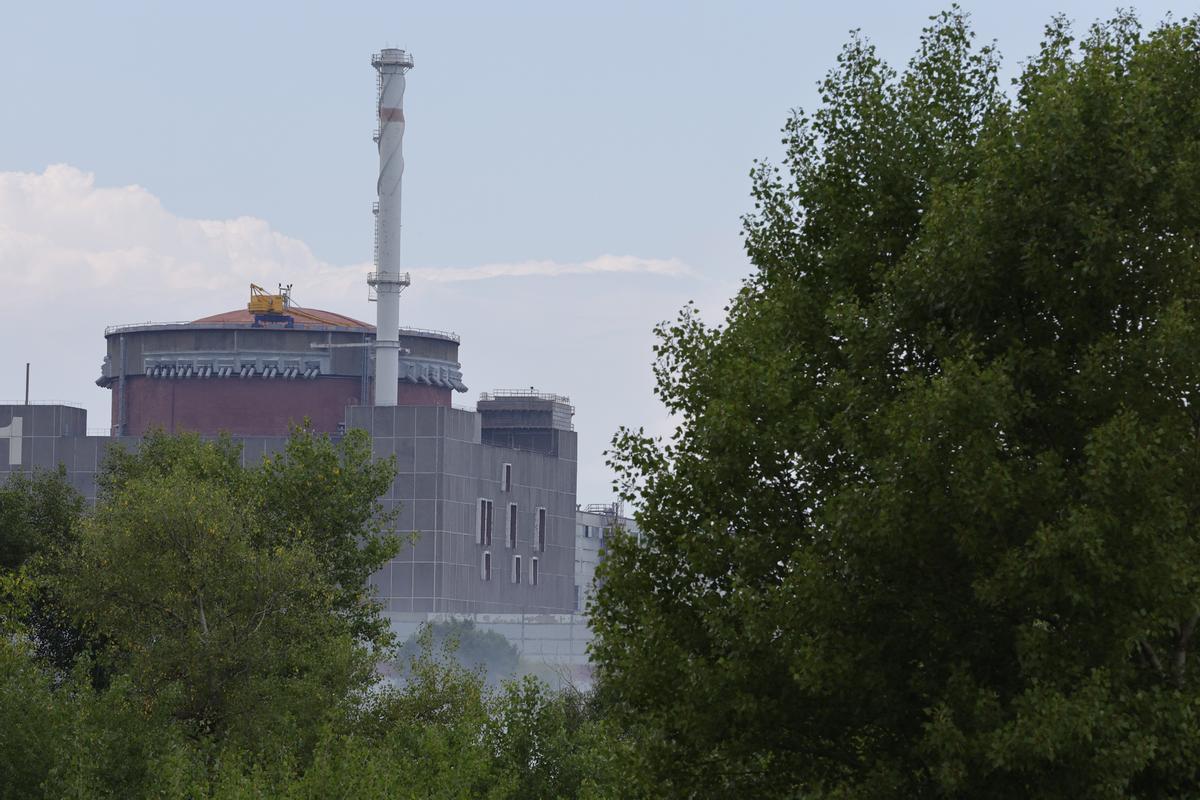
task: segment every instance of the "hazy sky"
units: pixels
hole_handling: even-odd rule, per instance
[[[852,28],[860,28],[897,67],[914,52],[920,29],[946,2],[655,2],[357,3],[42,3],[0,2],[0,330],[0,402],[22,396],[24,362],[33,362],[32,396],[84,403],[93,427],[109,426],[109,392],[97,387],[105,324],[192,319],[245,305],[248,283],[294,283],[297,301],[374,322],[374,306],[365,301],[376,171],[373,50],[399,45],[415,55],[406,95],[404,261],[415,281],[402,300],[402,324],[458,331],[467,393],[455,401],[470,406],[481,390],[535,387],[572,396],[580,439],[579,502],[609,500],[611,479],[601,452],[622,423],[664,434],[670,423],[651,395],[651,327],[693,298],[713,321],[750,267],[739,244],[740,217],[747,209],[751,160],[780,154],[779,129],[791,108],[816,106],[816,87]],[[1109,3],[966,2],[980,40],[997,39],[1010,76],[1035,49],[1049,15],[1061,11],[1082,26],[1114,12]],[[1136,7],[1147,24],[1194,8],[1142,2]]]

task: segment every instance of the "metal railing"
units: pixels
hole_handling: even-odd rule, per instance
[[[62,406],[80,409],[85,409],[85,404],[72,400],[31,400],[27,402],[23,400],[0,400],[0,406]]]
[[[206,322],[177,321],[173,322],[146,322],[106,326],[104,335],[108,336],[114,333],[136,330],[158,328],[191,327],[209,329],[250,329],[251,322]],[[460,337],[455,333],[450,331],[412,327],[401,327],[398,332],[403,335],[432,336],[452,341],[456,343],[461,343]],[[319,323],[308,323],[295,321],[291,329],[321,330],[343,331],[348,330],[359,331],[368,329]]]
[[[380,235],[380,220],[378,214],[378,204],[376,201],[372,206],[373,216],[373,260],[372,264],[378,271],[379,265]],[[375,285],[371,281],[370,275],[368,278],[368,284],[372,286]],[[377,273],[371,273],[372,276]]]
[[[187,325],[192,323],[183,321],[159,322],[148,322],[133,323],[112,325],[105,327],[104,335],[107,336],[114,333],[127,331],[135,329],[155,327],[170,327]]]
[[[372,65],[377,67],[383,65],[398,65],[409,69],[413,67],[413,60],[411,55],[405,50],[396,48],[389,48],[372,54],[371,61]]]
[[[586,513],[605,515],[614,515],[620,517],[622,509],[620,503],[613,503],[595,504],[595,503],[582,506],[581,510]]]
[[[191,327],[199,329],[254,329],[251,322],[211,322],[173,321],[171,322],[145,322],[106,326],[104,334],[106,337],[115,333],[149,329]],[[295,321],[289,329],[313,330],[324,331],[359,331],[368,329],[349,326],[342,326],[330,324]]]
[[[457,344],[460,343],[460,337],[455,333],[448,331],[410,327],[401,327],[399,330],[399,335],[428,336],[433,336],[452,341]]]
[[[403,286],[407,286],[411,285],[411,277],[409,272],[402,272],[373,271],[368,274],[368,285],[375,285],[382,283],[399,284]]]
[[[479,400],[486,401],[513,398],[527,398],[551,401],[565,404],[569,406],[571,402],[569,397],[552,393],[539,392],[532,390],[494,390],[490,392],[484,392],[480,394]]]

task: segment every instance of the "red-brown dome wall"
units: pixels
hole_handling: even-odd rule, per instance
[[[361,404],[362,381],[354,377],[323,376],[312,380],[251,377],[169,379],[128,376],[126,388],[127,435],[139,436],[154,428],[161,428],[170,433],[188,431],[210,434],[225,432],[238,435],[286,435],[291,425],[298,424],[307,416],[316,431],[334,433],[345,419],[345,406]],[[398,404],[451,406],[451,389],[400,382],[398,389]],[[112,425],[117,426],[118,392],[113,391]]]

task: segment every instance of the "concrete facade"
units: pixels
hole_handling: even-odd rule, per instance
[[[481,414],[442,406],[351,407],[346,412],[345,427],[368,431],[375,458],[395,457],[398,474],[383,501],[387,510],[398,509],[396,533],[413,535],[413,542],[374,576],[375,593],[389,612],[570,614],[574,608],[576,441],[574,431],[559,431],[557,456],[483,444]],[[86,411],[63,405],[0,406],[0,480],[8,473],[65,467],[72,486],[93,504],[96,497],[96,476],[109,446],[137,447],[138,437],[87,437]],[[285,436],[238,436],[244,465],[258,464],[263,456],[283,450]],[[493,515],[490,543],[480,541],[481,501],[490,501]],[[485,568],[485,557],[491,561],[490,574]]]
[[[574,593],[575,432],[564,432],[558,456],[483,444],[480,414],[456,408],[395,406],[349,408],[346,427],[364,429],[370,434],[376,457],[395,456],[398,473],[390,494],[383,500],[387,509],[399,508],[398,532],[419,532],[416,542],[375,576],[376,592],[389,612],[496,613],[571,613]],[[491,501],[491,544],[480,537],[481,501]],[[545,541],[538,537],[539,509],[545,509]],[[511,536],[508,525],[513,505],[517,525]],[[514,565],[517,557],[521,560],[520,581],[516,580]],[[490,557],[490,576],[485,573],[485,556]],[[504,480],[506,464],[510,466],[508,488]]]
[[[354,407],[347,409],[345,425],[369,432],[375,458],[396,457],[397,476],[382,502],[388,510],[398,508],[397,533],[415,533],[415,541],[371,578],[394,632],[404,640],[424,623],[466,617],[481,629],[499,632],[515,645],[525,662],[563,670],[580,687],[590,684],[588,649],[591,638],[584,613],[594,593],[594,574],[614,524],[637,534],[636,524],[615,506],[576,506],[576,440],[574,431],[556,431],[556,455],[486,444],[483,414],[438,406]],[[0,406],[0,483],[11,473],[65,467],[71,485],[93,504],[96,497],[96,477],[109,447],[135,448],[138,437],[88,436],[86,410],[58,405]],[[285,436],[239,436],[243,465],[251,466],[284,449]],[[491,545],[479,544],[480,500],[490,500],[494,509]],[[517,506],[516,547],[510,547],[506,520],[509,503]],[[538,536],[538,509],[547,509],[544,550]],[[522,556],[522,582],[513,582],[513,556]],[[491,580],[482,575],[483,554],[492,554]],[[538,558],[538,584],[532,584],[532,558]]]
[[[596,593],[596,570],[603,557],[605,541],[616,527],[641,539],[635,520],[624,515],[621,504],[598,505],[594,504],[578,508],[576,513],[574,573],[576,577],[575,596],[575,611],[583,614]]]

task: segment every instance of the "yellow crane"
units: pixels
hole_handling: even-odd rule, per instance
[[[271,314],[282,315],[286,313],[288,301],[287,293],[281,285],[279,294],[270,294],[260,285],[250,283],[250,299],[247,307],[250,312],[256,314]]]
[[[291,297],[292,285],[279,285],[278,294],[272,294],[259,285],[250,283],[250,298],[246,308],[257,317],[266,317],[262,322],[279,322],[283,320],[271,318],[285,317],[289,319],[289,328],[293,317],[303,321],[326,325],[326,320],[292,304]]]

